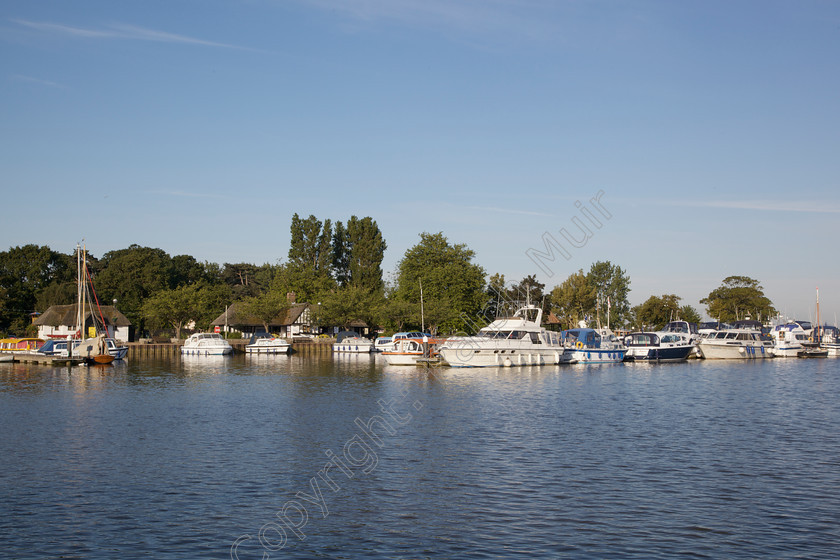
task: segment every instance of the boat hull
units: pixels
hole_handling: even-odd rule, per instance
[[[698,346],[703,358],[708,359],[759,359],[772,358],[773,354],[762,345],[719,344],[708,344],[705,339]]]
[[[561,347],[555,348],[547,348],[496,349],[469,347],[451,347],[443,346],[439,352],[441,357],[450,367],[502,367],[556,365],[573,363],[573,359],[569,355],[566,349]]]
[[[404,353],[383,351],[381,354],[387,365],[396,366],[412,366],[417,365],[417,360],[424,357],[422,352],[418,352]]]
[[[208,356],[213,355],[226,355],[232,353],[232,349],[226,348],[184,348],[182,347],[181,351],[182,355]]]
[[[585,363],[589,364],[600,363],[618,363],[624,361],[626,349],[591,349],[585,348],[577,349],[577,348],[570,351],[572,357],[576,363]]]
[[[333,346],[333,352],[342,353],[371,353],[374,348],[372,344],[344,343],[335,343]]]
[[[686,360],[695,348],[692,344],[686,346],[664,347],[634,347],[628,348],[625,357],[631,358],[635,361],[668,362],[681,362]]]
[[[280,354],[287,354],[290,352],[291,346],[287,344],[285,345],[274,345],[270,346],[264,345],[248,345],[245,349],[246,354],[267,354],[271,355]]]

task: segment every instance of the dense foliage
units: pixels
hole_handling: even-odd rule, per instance
[[[415,327],[427,327],[434,332],[448,333],[471,329],[477,318],[481,317],[487,296],[485,289],[485,272],[482,267],[472,262],[475,254],[463,244],[451,244],[441,232],[436,234],[422,233],[420,242],[408,250],[400,262],[397,284],[392,296],[394,300],[415,306],[417,313],[411,325]]]
[[[681,297],[672,294],[665,294],[661,296],[652,296],[643,303],[632,308],[630,314],[630,327],[637,330],[655,330],[660,328],[670,321],[675,320],[683,320],[696,323],[700,321],[700,316],[694,308],[688,305],[680,306]]]
[[[702,299],[700,303],[707,305],[707,312],[710,317],[724,322],[744,319],[748,317],[757,320],[766,319],[776,314],[771,301],[764,295],[762,287],[757,280],[744,276],[729,276],[723,280],[722,285],[711,292],[706,298]]]
[[[510,314],[526,300],[557,316],[563,328],[575,327],[582,319],[594,325],[596,319],[616,327],[657,328],[675,317],[698,322],[699,314],[674,294],[655,295],[631,309],[628,302],[631,281],[626,271],[608,261],[593,263],[587,273],[581,268],[549,291],[533,274],[509,285],[501,273],[487,277],[483,268],[474,262],[475,254],[466,245],[450,243],[443,233],[420,233],[420,242],[407,250],[399,263],[395,283],[386,287],[381,266],[387,245],[381,230],[373,218],[352,216],[344,222],[294,215],[291,220],[288,259],[286,263],[269,264],[200,262],[190,255],[171,256],[161,249],[134,245],[87,258],[101,303],[114,303],[131,321],[138,335],[162,329],[180,335],[184,328],[206,329],[226,307],[237,301],[242,311],[263,323],[264,329],[295,301],[311,303],[311,314],[319,326],[346,328],[365,325],[390,331],[425,328],[445,334],[462,331],[474,332],[498,316]],[[0,252],[0,334],[24,335],[30,325],[30,315],[52,305],[74,303],[76,295],[76,254],[62,254],[45,246],[27,245]],[[726,321],[748,317],[763,319],[776,313],[758,281],[744,276],[730,276],[703,301],[710,317]]]

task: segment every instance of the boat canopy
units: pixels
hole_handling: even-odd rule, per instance
[[[704,322],[699,325],[699,329],[703,329],[720,330],[724,329],[729,328],[729,324],[722,322],[717,322],[713,321],[711,322]]]
[[[569,343],[573,344],[580,342],[585,346],[591,348],[600,348],[601,336],[595,329],[585,328],[576,328],[563,331],[564,340]]]
[[[686,321],[671,321],[665,325],[662,329],[663,332],[674,332],[690,334],[698,334],[698,327],[697,323],[690,323]]]
[[[736,321],[732,324],[733,328],[740,329],[744,329],[761,330],[763,326],[761,322],[753,320],[740,320]]]

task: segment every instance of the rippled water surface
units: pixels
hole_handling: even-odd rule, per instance
[[[0,558],[156,558],[248,558],[704,558],[836,558],[840,549],[840,360],[770,360],[751,362],[693,362],[673,365],[640,364],[507,369],[426,369],[384,367],[374,357],[235,357],[126,362],[105,368],[58,368],[0,363]]]

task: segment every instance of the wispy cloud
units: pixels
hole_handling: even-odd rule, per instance
[[[552,214],[523,210],[495,207],[473,206],[469,206],[468,208],[475,210],[485,211],[515,215],[537,216],[544,217],[553,217]]]
[[[64,85],[51,81],[33,77],[24,75],[13,75],[8,78],[13,81],[31,83],[54,88],[63,89],[67,88]]]
[[[296,0],[300,3],[362,22],[372,23],[382,21],[448,28],[468,32],[483,33],[503,30],[507,34],[524,35],[532,37],[547,37],[558,30],[550,18],[542,17],[558,7],[557,1],[539,0]]]
[[[166,196],[192,198],[220,200],[228,200],[232,198],[229,196],[203,192],[193,192],[173,190],[152,190],[146,192],[151,195]]]
[[[743,201],[733,200],[706,200],[704,201],[660,201],[662,205],[681,207],[689,207],[694,208],[699,207],[773,212],[796,212],[809,213],[840,214],[840,205],[815,201],[792,200],[788,201],[756,200]]]
[[[175,43],[222,48],[246,50],[253,50],[248,48],[225,43],[206,40],[178,34],[144,28],[136,26],[115,23],[107,25],[101,28],[85,28],[50,22],[42,22],[19,19],[11,19],[13,23],[38,31],[51,34],[78,38],[97,39],[134,40],[167,43]]]

